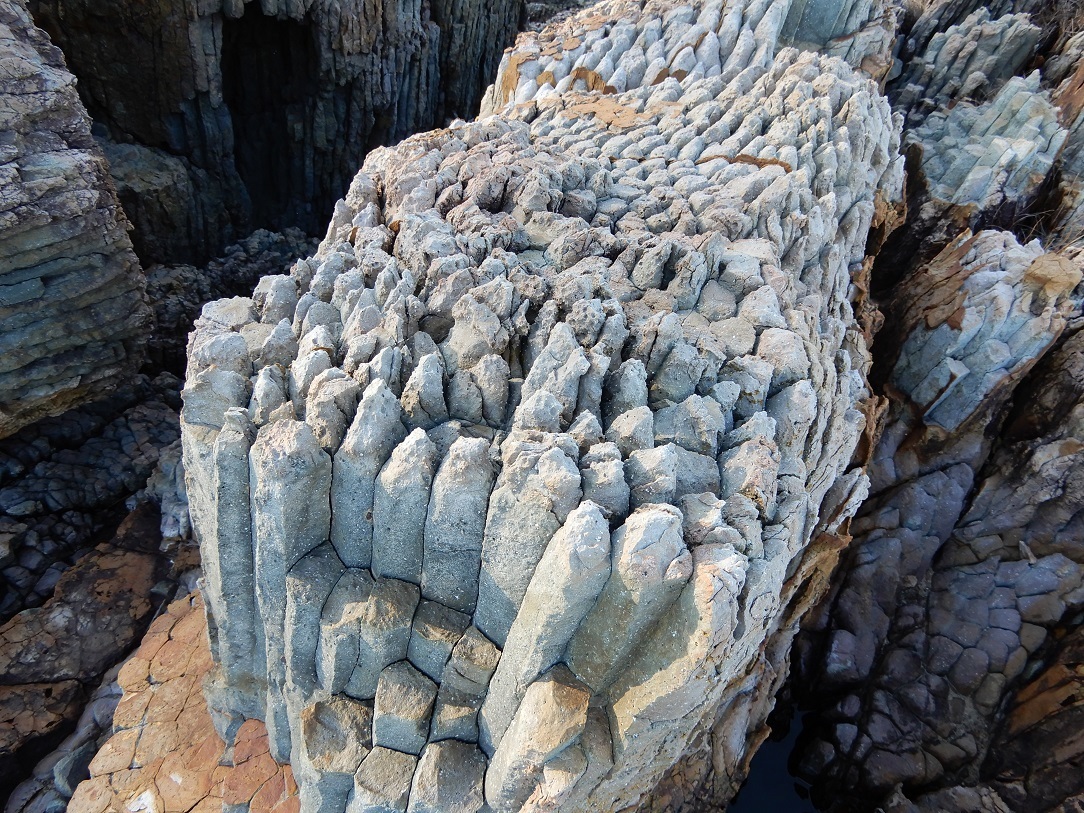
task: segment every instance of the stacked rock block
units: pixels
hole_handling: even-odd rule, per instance
[[[851,459],[864,430],[868,355],[848,299],[880,201],[899,197],[903,172],[892,115],[874,82],[838,58],[774,47],[787,14],[782,4],[651,7],[630,17],[626,5],[599,6],[570,22],[563,45],[593,64],[545,92],[524,67],[541,48],[529,38],[513,51],[490,99],[510,103],[497,115],[418,137],[369,155],[315,255],[261,281],[252,296],[207,304],[190,340],[181,432],[194,531],[201,543],[215,668],[206,688],[217,723],[228,739],[246,717],[266,721],[274,758],[292,763],[304,810],[476,811],[668,809],[733,795],[763,729],[773,693],[751,687],[778,683],[798,618],[820,594],[868,481]],[[620,94],[596,86],[598,58],[614,64],[637,49],[693,55],[688,74],[645,81],[642,63]]]
[[[140,364],[151,314],[144,298],[142,273],[126,233],[127,222],[121,211],[101,152],[91,136],[90,125],[62,56],[41,30],[35,28],[22,0],[6,0],[0,7],[0,38],[5,56],[0,86],[0,287],[0,438],[36,420],[60,413],[92,396],[100,396],[134,373]]]
[[[1074,306],[1070,295],[1081,280],[1081,268],[1061,255],[1044,252],[1037,241],[1022,246],[1007,233],[987,231],[962,237],[900,285],[891,309],[900,318],[899,351],[886,389],[892,398],[885,431],[870,465],[871,495],[850,527],[855,537],[837,593],[819,614],[800,650],[808,684],[836,700],[821,717],[817,741],[806,750],[804,769],[827,787],[844,786],[879,800],[901,782],[907,793],[956,781],[976,781],[1003,704],[1058,624],[1084,604],[1084,559],[1078,542],[1082,502],[1079,430],[1079,333],[1056,353],[1043,357],[1065,328]],[[1005,411],[1015,395],[1015,415],[998,440]],[[1024,380],[1040,358],[1048,374]]]

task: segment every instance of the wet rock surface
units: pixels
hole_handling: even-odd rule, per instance
[[[141,376],[117,394],[37,423],[13,437],[0,441],[0,589],[0,619],[5,620],[23,608],[36,607],[49,598],[64,571],[100,541],[108,540],[126,512],[124,500],[144,486],[160,461],[161,450],[179,438],[177,379],[164,374],[153,380]]]

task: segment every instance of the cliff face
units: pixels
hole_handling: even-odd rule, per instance
[[[91,137],[89,121],[77,95],[74,77],[67,71],[61,53],[31,21],[23,2],[7,0],[0,7],[0,42],[3,48],[3,71],[0,75],[0,376],[0,438],[42,417],[59,413],[93,395],[103,394],[134,373],[141,362],[150,316],[144,295],[142,273],[126,232],[127,225],[100,149]]]
[[[672,809],[732,797],[761,734],[799,617],[821,596],[867,482],[855,454],[866,426],[868,353],[848,297],[866,262],[867,235],[902,192],[902,163],[890,110],[871,79],[842,58],[782,47],[786,7],[759,3],[681,7],[616,4],[597,7],[511,50],[486,103],[498,114],[372,152],[341,202],[318,253],[258,285],[253,296],[208,304],[190,340],[182,431],[193,526],[203,552],[214,668],[206,688],[216,722],[227,741],[248,718],[266,722],[273,757],[292,764],[303,810],[471,811]],[[856,63],[884,65],[884,28],[863,18],[851,39],[832,29],[834,47]]]
[[[136,249],[145,262],[200,262],[259,226],[279,230],[292,226],[319,233],[368,150],[442,123],[446,118],[472,115],[503,48],[514,36],[522,4],[519,0],[420,3],[415,0],[372,2],[325,0],[213,0],[162,0],[103,4],[89,0],[32,0],[33,15],[67,56],[90,114],[100,124],[122,202],[134,224]]]

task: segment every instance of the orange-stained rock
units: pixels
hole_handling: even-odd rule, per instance
[[[232,754],[215,732],[201,691],[202,681],[211,664],[202,597],[197,593],[175,602],[155,620],[139,649],[121,670],[119,681],[125,692],[113,720],[117,730],[90,763],[91,778],[80,784],[67,809],[72,813],[124,813],[140,805],[166,813],[220,813],[224,804],[247,804],[251,813],[298,813],[297,787],[289,766],[279,766],[270,756],[266,730],[260,721],[248,721],[239,730]]]

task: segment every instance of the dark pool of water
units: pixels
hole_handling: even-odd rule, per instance
[[[817,810],[809,800],[806,784],[789,773],[788,760],[792,752],[801,729],[800,720],[793,720],[786,736],[778,741],[767,740],[756,753],[751,763],[749,776],[737,797],[727,809],[729,813],[817,813]]]

